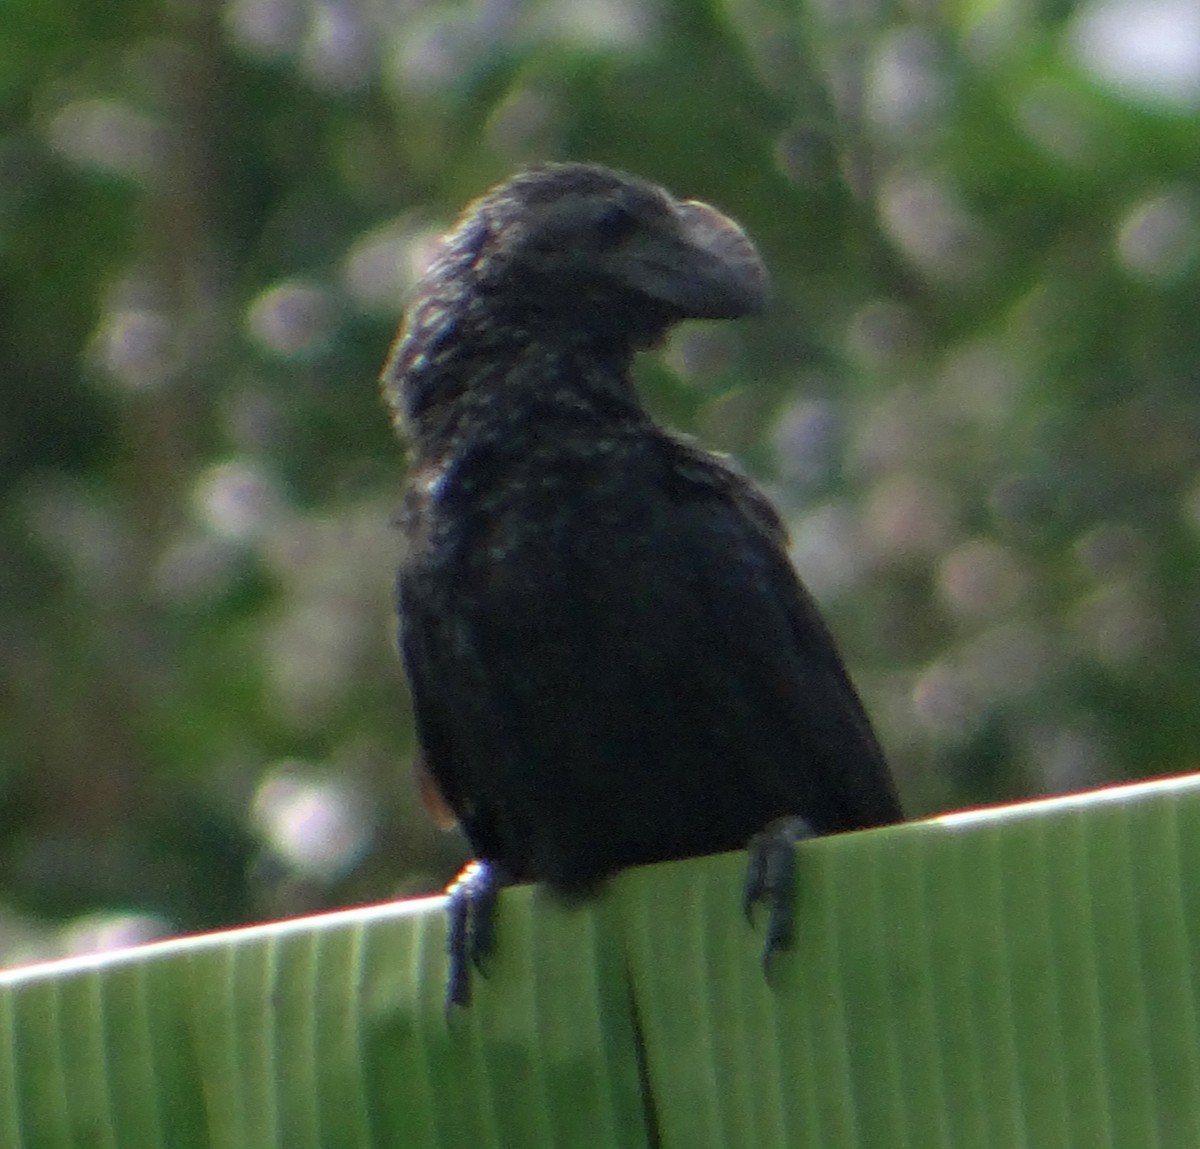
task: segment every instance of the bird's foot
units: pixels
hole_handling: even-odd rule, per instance
[[[496,864],[481,860],[471,860],[460,872],[446,890],[448,923],[447,948],[449,967],[446,1000],[447,1013],[456,1007],[467,1007],[471,1000],[471,966],[483,974],[484,965],[493,945],[498,891],[506,884],[505,876]]]
[[[762,956],[764,970],[768,975],[774,954],[790,947],[794,937],[794,906],[795,844],[816,835],[812,825],[800,815],[776,819],[752,838],[748,845],[748,861],[743,890],[743,909],[751,922],[755,908],[762,902],[768,906],[768,920]]]

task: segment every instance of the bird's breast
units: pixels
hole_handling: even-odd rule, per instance
[[[528,613],[541,599],[573,599],[585,587],[604,583],[616,564],[653,539],[654,483],[644,451],[611,439],[577,444],[546,442],[517,457],[498,457],[496,453],[457,458],[451,465],[418,472],[410,489],[407,529],[411,575],[418,576],[429,594],[471,612],[499,616],[518,610]]]

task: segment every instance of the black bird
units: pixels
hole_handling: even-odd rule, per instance
[[[585,895],[622,866],[743,848],[754,838],[746,900],[772,903],[767,953],[790,940],[791,844],[799,837],[893,823],[903,817],[887,764],[827,629],[788,561],[783,523],[763,494],[727,462],[660,427],[647,415],[630,381],[631,359],[683,318],[725,319],[758,312],[766,301],[767,275],[754,245],[735,223],[705,203],[679,199],[640,179],[590,164],[559,164],[527,169],[468,205],[417,289],[383,375],[383,391],[411,445],[411,474],[400,522],[406,547],[398,579],[400,643],[414,699],[424,796],[440,821],[460,823],[479,859],[451,889],[451,1004],[469,1000],[468,963],[486,953],[497,885],[535,880],[568,897]]]

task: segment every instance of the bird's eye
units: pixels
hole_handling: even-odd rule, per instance
[[[605,206],[596,219],[594,229],[597,237],[603,246],[608,247],[617,244],[631,233],[637,226],[637,219],[627,208],[620,204],[614,203]]]

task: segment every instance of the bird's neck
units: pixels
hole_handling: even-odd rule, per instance
[[[561,420],[589,423],[643,421],[646,417],[629,378],[633,348],[550,338],[514,325],[472,324],[470,314],[447,315],[423,315],[399,341],[384,376],[384,390],[399,423],[405,423],[422,456],[444,456],[480,436],[492,438],[510,428],[552,427]]]

